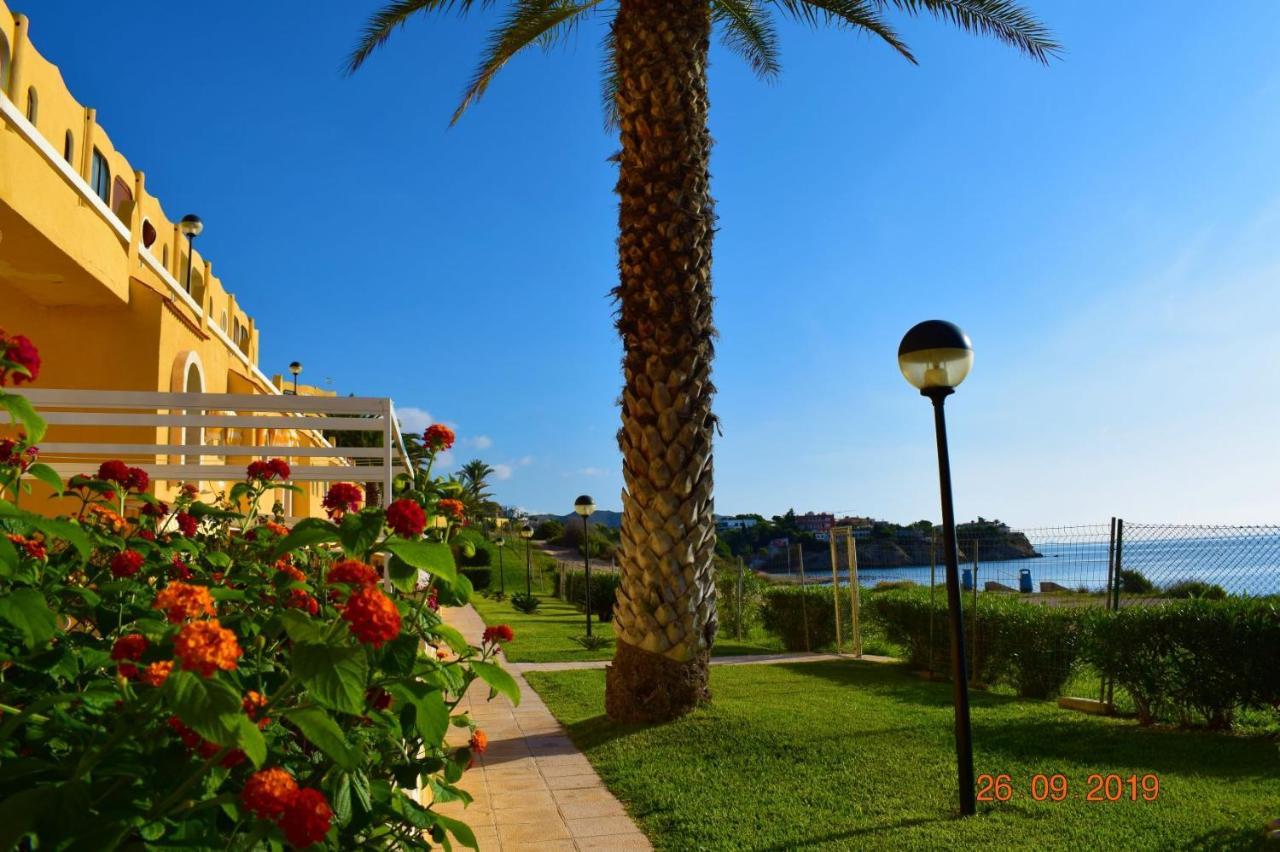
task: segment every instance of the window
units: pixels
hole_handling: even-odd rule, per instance
[[[162,265],[167,271],[169,268],[169,248],[167,244],[163,246],[162,253]]]
[[[105,158],[97,148],[93,150],[91,184],[94,192],[105,203],[109,203],[111,183],[109,166]]]
[[[3,34],[0,32],[0,91],[7,92],[9,86],[10,76],[10,55],[8,43]]]
[[[129,186],[119,175],[113,181],[110,204],[111,210],[122,223],[129,224],[132,218],[133,208],[133,197]]]
[[[64,160],[69,164],[73,164],[74,148],[74,138],[71,131],[67,129],[64,139]]]
[[[38,99],[36,91],[33,87],[29,87],[27,94],[27,105],[26,116],[28,121],[34,124],[36,122],[38,113]]]
[[[220,325],[221,328],[224,333],[227,331],[228,325],[228,318],[227,313],[225,310],[221,312]]]
[[[157,239],[157,232],[154,226],[149,219],[144,219],[142,223],[141,240],[144,247],[149,249]]]

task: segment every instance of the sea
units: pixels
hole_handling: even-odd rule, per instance
[[[1160,589],[1185,581],[1199,581],[1218,585],[1231,594],[1254,595],[1280,595],[1280,528],[1224,532],[1219,528],[1207,528],[1201,535],[1176,528],[1165,528],[1174,533],[1161,536],[1130,536],[1122,544],[1120,556],[1122,569],[1138,571]],[[981,559],[981,547],[976,567],[972,560],[962,561],[960,567],[980,589],[990,580],[1018,590],[1021,573],[1029,572],[1033,591],[1039,591],[1041,581],[1053,582],[1071,590],[1103,591],[1107,586],[1110,540],[1043,539],[1028,535],[1040,557],[992,561]],[[929,565],[859,568],[859,585],[871,588],[881,581],[909,580],[920,585],[943,584],[946,575],[940,559],[933,571]],[[809,580],[830,583],[830,561],[806,559],[806,575]],[[841,569],[839,576],[847,582],[849,571]],[[843,567],[846,558],[842,547],[839,557]]]

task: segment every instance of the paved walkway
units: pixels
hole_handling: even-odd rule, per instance
[[[651,845],[570,739],[536,692],[531,689],[515,666],[505,664],[519,685],[522,698],[517,708],[500,696],[487,702],[488,687],[477,680],[458,707],[467,710],[489,737],[488,750],[463,777],[460,786],[475,798],[466,809],[456,802],[437,806],[442,814],[464,820],[474,830],[481,850],[649,850]],[[461,631],[467,641],[479,646],[485,625],[472,607],[443,609],[446,621]],[[470,736],[466,729],[451,727],[446,741],[452,745],[463,745]]]
[[[729,655],[710,658],[712,666],[729,666],[804,663],[860,659],[867,662],[888,663],[901,662],[897,658],[874,655],[865,655],[859,658],[831,653],[794,652],[790,653],[752,655]],[[513,672],[551,672],[596,669],[603,669],[609,664],[609,660],[534,663],[507,663],[506,668]]]

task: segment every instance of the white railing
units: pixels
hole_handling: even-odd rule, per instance
[[[40,458],[65,478],[78,473],[90,473],[104,460],[117,458],[146,471],[154,479],[178,482],[237,481],[245,476],[245,459],[280,457],[290,460],[293,480],[303,482],[381,482],[385,501],[396,473],[411,471],[391,400],[385,398],[239,394],[181,393],[25,388],[15,391],[29,400],[51,428],[40,446]],[[381,435],[381,447],[339,447],[324,438],[322,432],[371,432]]]

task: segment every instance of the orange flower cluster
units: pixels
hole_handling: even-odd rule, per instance
[[[365,586],[352,593],[343,610],[342,617],[349,622],[350,629],[360,642],[371,645],[376,648],[399,635],[401,627],[401,616],[394,603],[375,586]]]
[[[376,570],[368,564],[355,560],[342,560],[334,565],[327,574],[326,582],[330,584],[341,583],[357,586],[367,586],[376,585],[380,578]]]
[[[299,788],[294,778],[283,768],[270,768],[253,773],[242,790],[241,800],[246,809],[258,817],[276,821],[290,844],[300,850],[322,841],[330,829],[333,813],[321,791],[310,788]]]
[[[265,528],[277,535],[282,537],[287,535],[289,531],[288,527],[273,521],[266,521],[264,524]]]
[[[92,516],[92,520],[95,520],[104,526],[110,528],[113,532],[118,533],[122,532],[126,525],[125,520],[117,513],[109,509],[98,504],[91,504],[88,509]]]
[[[159,687],[165,682],[172,671],[173,667],[173,661],[159,661],[149,664],[141,676],[143,683],[153,687]]]
[[[183,626],[174,641],[174,652],[185,670],[196,672],[203,677],[210,677],[218,670],[233,670],[243,652],[234,633],[224,628],[215,620],[190,622]]]
[[[477,729],[472,735],[468,743],[470,750],[476,754],[482,754],[487,750],[488,742],[488,738],[486,734],[483,730]]]
[[[215,615],[214,605],[209,590],[205,587],[176,581],[168,584],[156,597],[153,607],[158,610],[163,611],[170,622],[175,624],[203,615],[211,617]]]
[[[306,582],[306,576],[304,572],[299,569],[294,565],[289,557],[284,557],[276,562],[274,566],[277,572],[285,574],[295,581],[302,582]]]
[[[7,537],[10,542],[16,546],[22,548],[28,557],[38,560],[44,559],[47,555],[47,550],[43,541],[35,538],[29,538],[16,534],[8,534]]]
[[[464,505],[460,500],[449,498],[438,500],[438,507],[441,512],[452,516],[456,519],[463,519],[465,510]]]
[[[267,706],[268,702],[267,697],[256,691],[250,690],[246,694],[242,701],[242,707],[244,711],[249,718],[256,721],[260,729],[266,727],[271,719],[264,717],[259,720],[258,715],[261,710]]]
[[[429,451],[436,452],[449,449],[455,442],[456,436],[453,430],[442,424],[433,424],[426,429],[423,436],[423,442]]]

